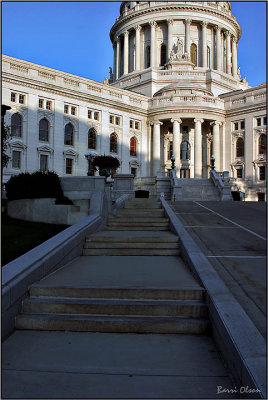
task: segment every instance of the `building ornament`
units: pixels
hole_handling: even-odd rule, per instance
[[[15,140],[8,143],[8,146],[10,149],[14,149],[15,148],[19,150],[25,151],[27,148],[27,147],[23,142],[16,139]]]
[[[76,158],[76,160],[79,156],[79,154],[75,151],[73,149],[69,149],[64,151],[63,152],[64,157],[71,156]]]
[[[48,153],[52,154],[54,153],[54,149],[47,145],[45,145],[37,147],[37,151],[39,154],[42,153]]]

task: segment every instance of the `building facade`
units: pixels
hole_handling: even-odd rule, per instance
[[[114,50],[114,63],[108,79],[101,83],[3,55],[2,61],[3,103],[12,107],[6,116],[6,124],[12,128],[9,144],[10,163],[4,171],[4,180],[8,180],[11,175],[24,171],[53,170],[61,176],[87,175],[86,151],[92,150],[98,153],[115,155],[122,162],[118,173],[131,173],[140,178],[165,174],[171,167],[170,157],[174,155],[178,178],[208,178],[210,169],[210,157],[214,154],[216,171],[229,171],[234,191],[241,194],[245,200],[266,200],[266,85],[262,84],[254,88],[250,88],[245,78],[241,78],[237,62],[237,48],[241,30],[236,18],[232,15],[230,2],[122,2],[119,16],[111,29],[110,36]]]

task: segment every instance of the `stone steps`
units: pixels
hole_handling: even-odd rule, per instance
[[[163,242],[165,243],[157,242],[117,242],[114,241],[110,242],[86,242],[84,245],[84,249],[178,249],[178,242]]]
[[[150,209],[147,208],[143,209],[137,209],[133,210],[130,208],[126,209],[122,208],[124,209],[119,209],[117,212],[117,216],[122,216],[122,217],[126,216],[131,217],[137,217],[135,216],[142,217],[165,217],[165,213],[164,210],[156,208]]]
[[[180,249],[174,249],[150,248],[146,249],[142,248],[132,248],[134,249],[128,248],[123,249],[121,248],[115,248],[111,249],[107,248],[103,249],[98,248],[96,249],[92,249],[84,248],[82,252],[83,256],[97,255],[108,256],[160,256],[170,256],[179,255],[180,253]]]
[[[130,227],[129,225],[123,226],[125,225],[112,225],[114,226],[109,225],[105,228],[108,230],[115,231],[115,230],[122,231],[129,231],[130,229],[133,231],[138,230],[136,231],[140,231],[142,229],[144,231],[167,231],[169,228],[169,224],[159,225],[160,224],[153,226],[149,224],[147,225],[142,225],[132,226]]]
[[[20,329],[70,331],[76,331],[120,333],[170,333],[205,334],[209,331],[210,325],[208,319],[200,319],[176,317],[156,316],[114,316],[98,315],[90,316],[86,314],[73,315],[57,314],[23,314],[16,317],[16,328]]]
[[[27,299],[23,303],[22,312],[39,314],[43,313],[62,314],[91,314],[114,315],[140,315],[163,316],[174,316],[200,318],[204,318],[208,316],[208,311],[206,305],[200,301],[186,300],[182,300],[130,299],[102,299],[86,298],[50,297],[32,297]]]

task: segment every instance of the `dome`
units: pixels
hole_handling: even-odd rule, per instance
[[[200,95],[213,96],[212,92],[198,84],[189,82],[177,82],[166,86],[162,88],[158,91],[155,93],[153,97],[176,94],[183,95],[198,94]]]

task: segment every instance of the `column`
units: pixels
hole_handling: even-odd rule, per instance
[[[215,170],[219,172],[220,170],[220,140],[219,127],[221,123],[217,121],[215,121],[211,123],[213,126],[213,154],[215,158]]]
[[[202,135],[201,124],[205,121],[202,119],[194,119],[195,126],[194,131],[194,178],[202,178]]]
[[[176,174],[176,175],[179,179],[180,175],[180,152],[181,142],[180,129],[180,125],[182,122],[180,118],[176,119],[172,119],[171,121],[173,124],[173,154],[175,158]]]
[[[232,41],[232,74],[236,79],[237,77],[237,49],[236,40],[233,36]]]
[[[230,36],[230,32],[228,31],[225,32],[226,40],[226,68],[227,66],[226,72],[227,74],[231,74],[231,51]]]
[[[168,30],[168,43],[167,58],[169,61],[171,50],[172,52],[173,42],[172,38],[173,30],[173,19],[169,19],[167,22]]]
[[[225,150],[225,132],[226,134],[225,127],[225,122],[222,123],[221,132],[221,150],[222,148],[221,157],[221,170],[224,171],[225,171],[225,159],[226,155]]]
[[[154,121],[156,122],[151,122],[151,125],[153,125],[153,175],[156,176],[157,176],[157,174],[160,169],[160,125],[162,125],[163,124],[159,121]]]
[[[202,23],[201,21],[202,31],[202,64],[203,68],[207,68],[207,24],[204,20]]]
[[[129,66],[128,67],[129,47],[129,31],[125,31],[124,34],[124,75],[128,74],[128,70]]]
[[[185,51],[188,55],[190,58],[190,31],[191,21],[190,19],[186,19],[185,22]]]
[[[152,68],[155,67],[155,48],[156,40],[155,36],[156,26],[157,25],[155,21],[151,21],[150,23],[151,27],[151,35],[150,52],[151,52],[150,57],[151,61],[151,65],[150,65]]]
[[[216,26],[216,62],[217,70],[220,71],[222,70],[221,56],[222,52],[221,45],[221,28],[218,26]]]
[[[118,36],[116,39],[116,79],[118,79],[119,78],[120,70],[119,71],[120,65],[120,41]]]
[[[113,68],[113,83],[116,79],[116,44],[114,43],[113,47],[114,53]]]
[[[135,70],[138,71],[140,70],[140,35],[141,29],[142,29],[140,25],[136,25],[136,57]]]

